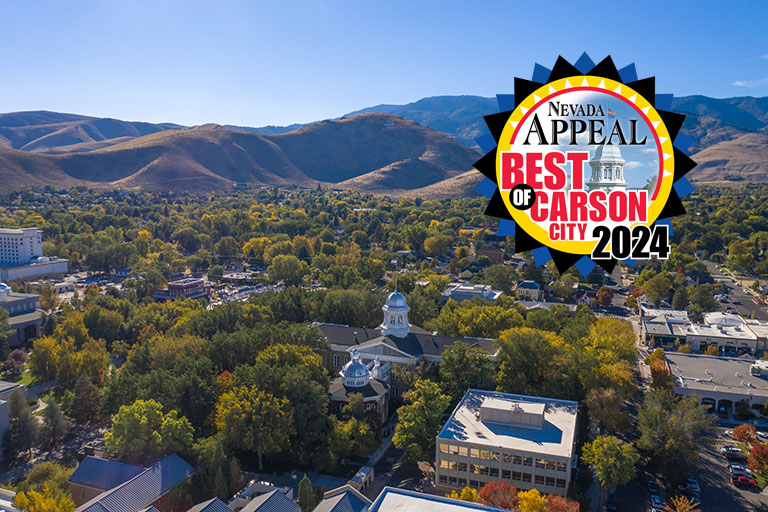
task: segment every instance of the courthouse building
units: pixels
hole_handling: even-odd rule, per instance
[[[574,458],[574,444],[578,406],[578,402],[572,401],[470,389],[461,400],[439,433],[436,440],[436,486],[444,490],[460,490],[466,486],[479,490],[488,482],[502,480],[522,490],[535,488],[544,493],[565,496],[569,485]]]

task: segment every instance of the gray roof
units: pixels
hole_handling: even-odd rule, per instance
[[[674,380],[676,392],[684,394],[699,391],[715,392],[759,397],[768,397],[768,380],[750,374],[750,369],[754,361],[749,359],[666,352],[665,357]]]
[[[5,393],[11,391],[16,388],[22,388],[21,384],[6,381],[2,380],[0,380],[0,393]]]
[[[346,325],[326,323],[314,323],[324,334],[329,343],[333,344],[349,346],[355,346],[375,338],[381,337],[381,330],[362,327],[355,327]],[[429,332],[417,326],[411,325],[411,332],[429,334]]]
[[[211,499],[198,504],[190,508],[187,512],[231,512],[231,511],[224,502],[217,497]]]
[[[257,497],[250,501],[240,512],[298,512],[300,509],[299,505],[294,502],[279,490],[275,490]]]
[[[417,333],[411,332],[406,336],[401,338],[396,336],[381,336],[360,345],[363,346],[370,345],[374,343],[382,342],[414,357],[419,357],[425,355],[440,356],[446,348],[458,341],[464,342],[471,347],[478,347],[490,354],[496,354],[495,340],[487,338],[456,337]]]
[[[172,489],[184,481],[196,471],[193,467],[177,455],[172,454],[149,467],[135,477],[116,487],[104,492],[77,508],[75,512],[136,512],[148,507]]]
[[[133,478],[139,474],[145,471],[145,467],[126,463],[110,459],[106,459],[88,456],[79,464],[77,468],[68,479],[71,484],[75,484],[97,489],[104,491],[111,489]]]
[[[348,386],[344,386],[342,377],[337,377],[332,380],[329,386],[329,393],[334,400],[346,401],[349,394],[354,393],[358,393],[362,394],[364,398],[369,398],[383,395],[387,393],[389,386],[383,382],[373,378],[370,379],[367,385],[358,387]]]
[[[344,491],[331,497],[325,498],[317,505],[313,512],[361,512],[366,506],[370,504],[370,501],[361,499],[357,494],[349,490]]]

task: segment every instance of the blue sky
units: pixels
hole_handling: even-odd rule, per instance
[[[400,0],[378,1],[236,1],[232,0],[70,1],[0,2],[0,112],[43,109],[135,120],[197,124],[208,122],[257,126],[319,120],[380,103],[406,103],[426,96],[464,94],[490,96],[500,92],[512,92],[514,76],[529,76],[535,62],[551,64],[559,53],[574,61],[584,49],[596,60],[610,53],[620,65],[635,61],[640,75],[657,75],[658,90],[679,95],[702,94],[718,97],[768,95],[768,2],[651,1],[628,4],[617,2],[477,2]]]

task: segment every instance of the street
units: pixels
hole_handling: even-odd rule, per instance
[[[740,315],[768,321],[768,314],[764,307],[755,303],[754,296],[743,291],[745,287],[733,282],[732,277],[718,269],[715,263],[710,261],[702,260],[715,281],[723,283],[728,289],[730,303],[722,305],[723,309],[728,306],[732,306]],[[741,303],[736,305],[735,301]]]

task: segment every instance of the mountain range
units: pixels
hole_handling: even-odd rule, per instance
[[[200,191],[228,189],[237,184],[256,186],[326,186],[395,195],[438,197],[471,194],[482,176],[470,168],[480,155],[475,139],[485,131],[484,116],[497,110],[495,99],[475,96],[438,96],[403,105],[376,105],[333,120],[287,126],[249,127],[209,125],[186,127],[170,123],[154,124],[43,111],[0,114],[0,179],[8,189],[48,185],[59,187],[79,185],[132,190],[157,190]],[[675,97],[672,109],[688,115],[682,131],[694,139],[689,149],[699,166],[689,175],[692,180],[711,182],[749,181],[768,182],[768,98],[743,97],[719,99],[702,96]]]

